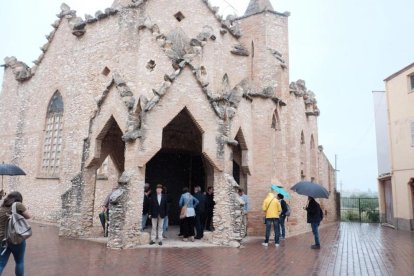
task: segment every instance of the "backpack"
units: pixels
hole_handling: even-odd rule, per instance
[[[23,216],[17,213],[16,208],[16,201],[12,206],[12,214],[9,216],[5,231],[5,239],[7,243],[11,243],[12,244],[17,245],[21,243],[25,240],[32,236],[32,231],[31,227]]]
[[[286,203],[287,210],[285,214],[286,216],[290,216],[291,214],[291,210],[290,206]]]

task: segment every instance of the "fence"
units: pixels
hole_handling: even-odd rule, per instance
[[[379,203],[378,198],[341,198],[340,202],[340,206],[341,220],[344,221],[355,221],[373,223],[379,223],[380,219],[379,218]]]

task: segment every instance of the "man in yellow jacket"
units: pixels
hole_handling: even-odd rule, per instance
[[[263,242],[262,245],[267,247],[268,245],[270,234],[272,224],[273,224],[275,235],[275,246],[278,247],[279,245],[280,232],[279,223],[279,217],[282,210],[281,207],[280,203],[276,196],[277,194],[276,192],[272,190],[273,191],[269,192],[267,196],[263,202],[262,208],[265,213],[265,217],[266,231],[264,244]]]

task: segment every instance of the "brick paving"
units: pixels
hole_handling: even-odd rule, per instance
[[[57,227],[33,224],[34,235],[28,242],[26,258],[26,275],[181,275],[338,275],[413,275],[414,267],[414,233],[398,231],[375,224],[341,223],[320,229],[321,235],[322,249],[314,251],[309,248],[313,236],[309,233],[289,238],[278,248],[271,246],[265,248],[261,245],[262,239],[252,238],[241,249],[229,248],[162,248],[158,247],[118,251],[107,249],[103,244],[80,240],[73,240],[57,237]],[[3,275],[13,275],[14,263],[12,257]]]

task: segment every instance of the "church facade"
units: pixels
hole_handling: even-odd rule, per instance
[[[304,80],[289,82],[288,13],[276,12],[268,0],[251,0],[244,16],[222,18],[207,0],[115,0],[111,7],[92,16],[77,17],[76,12],[64,3],[40,56],[31,68],[13,57],[5,58],[5,71],[0,100],[0,161],[19,165],[28,174],[23,177],[7,177],[4,186],[5,191],[20,190],[36,220],[58,223],[61,236],[80,237],[96,237],[100,235],[98,216],[103,199],[119,181],[122,194],[111,208],[108,246],[114,248],[130,248],[149,242],[148,234],[140,231],[144,183],[166,185],[171,199],[170,220],[174,225],[178,219],[178,200],[183,187],[201,186],[204,192],[210,185],[215,189],[214,230],[208,240],[217,244],[237,246],[245,235],[241,208],[235,188],[242,187],[250,198],[247,235],[264,234],[262,202],[273,182],[288,189],[298,181],[307,180],[323,184],[331,193],[330,199],[321,201],[327,223],[337,220],[334,170],[318,144],[317,119],[319,115],[315,94],[306,88]],[[293,211],[287,224],[288,235],[309,231],[303,207],[308,199],[292,193],[292,200],[288,201]]]

